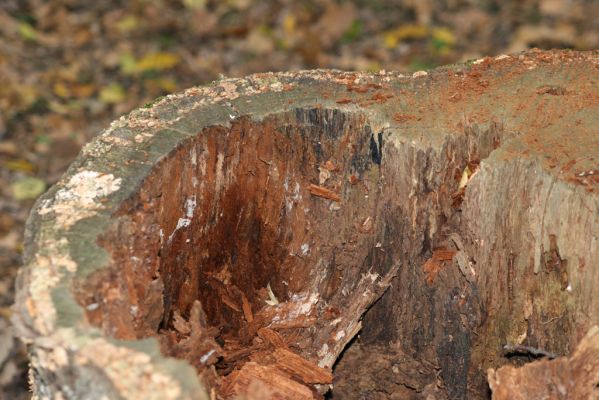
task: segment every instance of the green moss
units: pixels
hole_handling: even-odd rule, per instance
[[[164,96],[160,96],[158,97],[152,101],[145,104],[142,108],[147,109],[152,107],[152,106],[160,101],[166,97]]]

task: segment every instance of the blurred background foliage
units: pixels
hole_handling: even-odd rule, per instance
[[[323,68],[375,71],[383,69],[409,72],[480,57],[518,51],[533,47],[552,48],[595,49],[599,47],[599,2],[592,0],[532,0],[512,1],[490,0],[166,0],[1,0],[0,5],[0,398],[21,398],[26,396],[24,350],[12,339],[9,321],[14,279],[20,260],[24,220],[35,198],[57,180],[79,151],[81,145],[115,118],[160,96],[227,76],[236,77],[255,72]]]

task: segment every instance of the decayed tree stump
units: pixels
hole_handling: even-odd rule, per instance
[[[407,76],[396,73],[369,74],[322,71],[254,75],[243,79],[228,79],[165,98],[118,120],[86,146],[60,182],[36,203],[27,226],[25,265],[19,276],[14,321],[21,338],[30,345],[32,388],[39,398],[133,399],[318,398],[329,389],[333,399],[482,398],[490,396],[486,375],[499,399],[523,389],[527,382],[501,378],[538,355],[571,356],[524,366],[533,369],[576,360],[575,346],[599,319],[599,296],[594,295],[599,279],[599,53],[533,51],[522,55],[493,57]],[[585,393],[596,391],[598,366],[590,363],[592,370],[580,378],[575,372],[567,377],[589,389],[577,392],[567,385],[551,389],[560,379],[541,382],[547,393]],[[505,347],[527,349],[528,354],[505,354]]]

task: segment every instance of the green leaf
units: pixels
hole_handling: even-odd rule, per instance
[[[347,43],[352,42],[359,38],[361,36],[363,29],[363,25],[362,21],[358,20],[354,20],[351,25],[349,29],[343,34],[343,41]]]

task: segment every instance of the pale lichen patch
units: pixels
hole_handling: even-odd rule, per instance
[[[120,189],[122,178],[116,178],[111,174],[104,174],[94,171],[81,171],[71,177],[64,187],[58,190],[53,199],[44,201],[38,211],[41,216],[53,212],[59,226],[67,228],[73,225],[76,221],[93,215],[95,211],[102,207],[100,200]]]
[[[152,358],[148,354],[112,344],[103,339],[98,339],[90,341],[80,348],[76,355],[77,364],[83,365],[88,364],[101,366],[113,385],[124,399],[179,399],[184,398],[179,383],[170,376],[157,370],[152,362]],[[203,398],[199,393],[197,398]]]
[[[54,329],[56,318],[56,310],[51,295],[52,290],[62,279],[65,271],[70,272],[74,272],[77,267],[76,263],[71,259],[67,252],[60,250],[65,248],[68,244],[66,239],[62,238],[54,246],[46,248],[47,255],[38,254],[32,263],[29,289],[30,296],[26,304],[27,310],[33,321],[33,327],[39,332],[43,334],[48,334]]]

